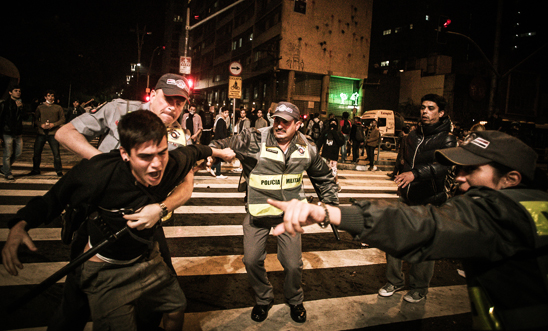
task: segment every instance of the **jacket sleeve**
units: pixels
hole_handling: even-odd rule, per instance
[[[421,181],[445,177],[448,173],[450,169],[450,166],[443,165],[439,163],[435,160],[434,154],[432,150],[432,162],[420,164],[415,166],[412,170],[414,176],[416,180],[421,180]],[[456,137],[452,134],[448,134],[445,139],[443,145],[436,149],[443,149],[447,148],[456,147],[457,145]]]
[[[534,242],[528,217],[525,213],[514,201],[500,193],[488,188],[474,188],[464,195],[450,199],[440,207],[428,206],[409,206],[400,202],[372,201],[364,200],[347,207],[341,207],[341,224],[339,228],[366,242],[371,246],[381,249],[391,255],[413,263],[444,258],[499,260],[514,255],[525,248],[534,248]]]
[[[260,141],[260,133],[254,128],[251,129],[245,129],[239,134],[234,135],[228,138],[216,140],[212,141],[209,145],[211,147],[220,149],[227,148],[231,148],[235,153],[237,158],[241,161],[247,156],[251,153],[255,153],[255,148],[253,151],[249,151],[252,144],[252,136],[257,135],[257,141]]]
[[[376,128],[377,129],[373,130],[367,139],[367,143],[373,143],[373,141],[376,145],[380,137],[380,133],[378,129]]]

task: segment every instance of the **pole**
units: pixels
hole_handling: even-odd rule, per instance
[[[232,121],[231,119],[233,131],[236,130],[237,133],[237,131],[235,127],[236,108],[236,100],[237,99],[233,98],[233,114]]]
[[[495,99],[499,76],[498,71],[499,53],[501,34],[503,0],[499,0],[498,3],[496,25],[494,44],[493,57],[492,65],[496,73],[491,73],[491,85],[489,97],[488,112],[488,118],[492,115],[494,111]]]

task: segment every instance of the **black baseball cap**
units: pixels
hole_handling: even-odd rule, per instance
[[[272,117],[280,117],[288,121],[294,120],[299,122],[300,118],[300,112],[298,108],[298,107],[291,103],[287,102],[279,102]]]
[[[161,76],[157,83],[155,88],[156,90],[161,89],[165,96],[178,96],[183,97],[188,100],[190,95],[190,90],[188,82],[186,78],[178,74],[168,73]]]
[[[467,166],[480,165],[495,162],[510,168],[519,172],[524,176],[531,180],[534,178],[536,162],[538,155],[534,150],[519,139],[502,132],[489,130],[474,132],[467,136],[462,144],[458,147],[444,149],[435,151],[436,158],[439,162],[445,164],[450,163],[458,165]]]

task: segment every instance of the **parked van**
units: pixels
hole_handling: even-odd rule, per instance
[[[367,128],[373,120],[377,120],[377,126],[381,135],[381,148],[384,150],[391,150],[396,148],[398,140],[404,124],[404,118],[398,113],[391,110],[368,110],[361,117],[362,124]]]

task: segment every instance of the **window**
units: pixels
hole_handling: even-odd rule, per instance
[[[237,41],[233,41],[232,46],[232,50],[236,50],[237,48]]]
[[[429,15],[426,15],[425,18],[426,21],[429,21]]]
[[[388,67],[390,63],[390,61],[381,61],[381,67]]]
[[[305,14],[306,14],[306,0],[295,0],[294,7],[294,11],[298,13]]]
[[[387,29],[389,30],[384,30],[383,33],[383,35],[390,35],[391,33],[391,29]]]
[[[253,34],[252,32],[249,36],[249,41],[253,41]]]

